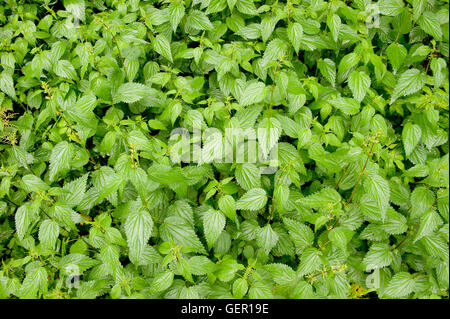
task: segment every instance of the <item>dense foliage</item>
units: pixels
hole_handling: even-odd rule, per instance
[[[3,0],[0,6],[0,260],[0,298],[448,298],[449,280],[449,88],[447,62],[449,54],[449,0],[332,0]],[[236,155],[245,155],[245,160],[221,161],[218,155],[227,142]],[[243,129],[235,138],[245,137],[245,144],[227,140],[226,129]],[[254,141],[263,160],[251,161],[248,149]],[[195,149],[201,156],[179,161]],[[189,134],[170,134],[176,127]],[[183,141],[189,145],[188,154],[180,146]],[[207,135],[208,127],[219,135]],[[276,157],[266,157],[275,149]]]

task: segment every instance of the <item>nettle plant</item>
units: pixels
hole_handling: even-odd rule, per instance
[[[375,1],[269,0],[4,0],[0,5],[0,257],[0,298],[448,298],[449,280],[449,88],[447,64],[449,53],[449,0],[385,0]],[[232,155],[225,160],[218,155],[227,145]],[[239,132],[228,138],[226,131]]]

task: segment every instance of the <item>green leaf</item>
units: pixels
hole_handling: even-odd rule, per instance
[[[360,104],[355,99],[349,98],[339,97],[329,101],[332,105],[341,111],[345,114],[349,115],[353,115],[357,114],[360,110]]]
[[[44,248],[53,250],[60,232],[59,225],[55,222],[47,219],[42,222],[39,229],[39,240],[41,244]]]
[[[319,59],[317,65],[322,75],[331,83],[333,87],[335,86],[336,78],[336,67],[335,62],[327,58],[323,59]]]
[[[226,0],[211,0],[209,3],[206,13],[207,14],[215,13],[223,11],[227,6],[227,4]]]
[[[447,68],[447,64],[444,59],[440,58],[436,59],[432,59],[431,62],[430,67],[433,72],[434,81],[434,85],[437,87],[441,86],[445,80],[446,76],[445,71]]]
[[[198,30],[211,30],[213,27],[209,19],[206,15],[206,14],[199,10],[192,10],[188,15],[187,20],[187,24],[191,27]]]
[[[392,209],[388,209],[385,220],[383,221],[382,228],[386,233],[396,235],[401,234],[407,231],[408,226],[407,225],[407,221],[406,217]],[[392,192],[391,195],[392,197]]]
[[[417,21],[421,29],[434,38],[439,41],[442,39],[443,34],[441,26],[441,22],[436,14],[432,12],[428,11],[423,13]]]
[[[269,299],[273,298],[271,287],[266,284],[258,281],[251,285],[249,290],[248,295],[250,299]]]
[[[402,140],[405,152],[408,157],[413,151],[418,144],[420,140],[422,135],[422,131],[419,125],[413,124],[409,122],[407,123],[406,123],[402,131]]]
[[[203,226],[206,240],[208,244],[208,248],[211,249],[211,248],[217,240],[224,228],[226,223],[226,219],[223,213],[217,210],[210,209],[204,213],[203,218]]]
[[[83,21],[85,20],[85,1],[83,0],[64,0],[63,2],[65,7],[67,11],[71,12],[74,17]]]
[[[336,41],[338,40],[339,34],[341,27],[341,21],[340,17],[336,14],[329,14],[327,17],[327,21],[326,23],[333,37],[333,40]]]
[[[15,221],[16,231],[18,236],[20,240],[24,240],[23,239],[29,228],[34,219],[36,218],[38,213],[36,209],[32,207],[31,203],[26,203],[18,208],[15,214]]]
[[[47,292],[48,286],[48,274],[47,270],[43,267],[36,267],[27,274],[20,288],[19,293],[19,297],[23,299],[33,299],[37,297],[38,293],[43,294]]]
[[[14,99],[16,97],[16,93],[14,85],[14,82],[12,77],[11,74],[7,73],[3,71],[0,75],[0,90],[6,94]]]
[[[335,205],[341,201],[341,197],[339,193],[334,189],[326,187],[328,188],[323,188],[319,191],[313,194],[306,197],[302,198],[297,201],[302,205],[309,207],[318,209],[319,208],[324,208],[330,205]]]
[[[347,245],[348,241],[347,236],[345,230],[345,228],[341,227],[334,227],[329,233],[329,238],[332,243],[338,247],[344,250],[346,250]]]
[[[232,11],[237,1],[238,0],[227,0],[228,8],[229,6],[230,11]]]
[[[388,284],[384,293],[387,296],[397,298],[406,296],[413,292],[415,288],[415,281],[411,274],[404,272],[399,272],[392,277]]]
[[[335,295],[342,299],[350,297],[349,296],[350,286],[349,281],[346,275],[341,273],[338,273],[328,280],[328,283],[334,295]]]
[[[289,233],[289,235],[292,239],[295,245],[301,248],[305,248],[313,245],[314,239],[314,234],[311,228],[300,222],[289,218],[284,218],[283,223],[286,227]]]
[[[417,218],[421,216],[426,212],[431,209],[433,204],[435,200],[435,196],[433,192],[425,187],[421,186],[422,187],[416,187],[411,194],[410,200],[411,202],[411,215],[413,218]]]
[[[128,142],[136,147],[137,150],[141,150],[151,152],[155,151],[155,147],[154,146],[150,140],[142,131],[138,130],[134,130],[130,132],[129,132],[127,138],[128,136]]]
[[[63,189],[69,192],[68,193],[59,197],[59,201],[70,207],[74,207],[78,205],[84,197],[86,189],[88,174],[84,174],[83,176],[64,185]]]
[[[264,118],[259,124],[257,133],[259,150],[262,154],[264,158],[268,157],[270,153],[276,145],[282,133],[282,129],[281,124],[276,118]]]
[[[370,78],[366,73],[357,71],[353,71],[350,75],[348,79],[348,83],[349,87],[353,94],[354,99],[360,102],[363,100],[370,87],[371,83],[371,79]]]
[[[236,7],[238,11],[244,14],[251,15],[256,15],[257,13],[257,11],[254,4],[252,0],[237,0],[236,3]]]
[[[248,290],[248,284],[246,280],[242,278],[237,278],[233,283],[232,292],[233,290],[233,295],[234,297],[239,299],[243,298],[246,294]]]
[[[171,50],[170,43],[166,37],[160,34],[153,38],[152,41],[153,49],[158,53],[167,59],[171,62],[173,62],[173,60]]]
[[[255,188],[260,187],[260,183],[261,175],[259,169],[254,164],[248,163],[238,164],[235,172],[236,176],[236,180],[239,184],[244,190],[250,190],[251,188]]]
[[[180,274],[189,282],[193,283],[194,282],[190,268],[190,266],[188,262],[183,258],[182,258],[178,260],[177,265],[177,269]]]
[[[26,187],[26,188],[33,192],[42,192],[48,190],[50,187],[45,183],[38,177],[34,175],[28,174],[22,177],[23,184],[24,183]]]
[[[142,84],[129,82],[130,83],[125,83],[119,86],[115,95],[114,96],[114,102],[116,103],[120,102],[131,103],[136,102],[147,96],[151,93],[150,89],[146,86]]]
[[[233,197],[229,195],[225,195],[219,198],[218,205],[219,209],[225,214],[225,216],[229,218],[230,220],[235,221],[236,213],[236,203]]]
[[[389,245],[384,243],[374,243],[369,250],[364,258],[363,262],[365,266],[366,271],[367,271],[379,268],[383,268],[388,266],[392,263],[393,259],[393,255]]]
[[[378,175],[372,175],[364,178],[364,188],[368,196],[374,200],[381,212],[382,219],[384,220],[385,213],[389,205],[390,193],[389,183],[382,177]]]
[[[264,52],[263,58],[262,62],[264,66],[267,66],[270,62],[279,60],[283,57],[286,56],[288,50],[288,46],[286,42],[285,42],[280,39],[277,38],[272,40],[267,44],[266,50]]]
[[[253,188],[248,191],[243,195],[240,197],[236,204],[236,209],[245,210],[253,210],[253,211],[261,209],[266,206],[267,200],[267,195],[265,190],[261,188]]]
[[[177,216],[182,218],[189,222],[189,224],[194,225],[194,214],[192,209],[188,202],[185,200],[177,200],[179,201],[175,201],[172,205],[170,205],[167,212],[167,216]]]
[[[60,60],[55,63],[53,67],[53,70],[57,76],[65,78],[71,80],[77,80],[78,77],[76,71],[74,67],[70,62],[71,61],[64,60]]]
[[[267,15],[262,19],[261,24],[261,34],[263,42],[267,41],[271,35],[279,19],[276,15]]]
[[[294,48],[295,52],[298,53],[300,48],[301,39],[303,35],[303,28],[301,24],[297,22],[293,22],[295,23],[289,23],[288,25],[287,32],[289,40]]]
[[[420,224],[415,237],[413,242],[415,242],[421,239],[422,237],[427,236],[434,232],[437,228],[443,224],[443,222],[441,218],[437,212],[433,210],[429,211],[421,216],[420,220]]]
[[[10,155],[12,159],[23,166],[23,167],[28,168],[29,160],[29,155],[22,147],[18,146],[13,146],[10,150]]]
[[[61,258],[57,264],[58,268],[61,269],[64,275],[68,275],[74,272],[79,275],[83,273],[86,270],[92,267],[98,263],[94,260],[83,254],[77,253],[71,253]]]
[[[291,284],[295,281],[296,277],[295,271],[290,267],[288,265],[275,263],[273,264],[268,264],[264,266],[264,269],[268,271],[269,272],[276,283],[282,285],[287,285]]]
[[[177,245],[192,249],[192,251],[202,253],[206,253],[205,249],[200,241],[191,225],[183,219],[179,217],[175,216],[171,216],[166,218],[160,228],[160,232],[162,240],[168,241],[172,240]]]
[[[150,292],[154,294],[161,292],[166,290],[172,285],[174,277],[174,273],[170,270],[168,269],[163,272],[157,273],[152,282],[151,281]]]
[[[142,201],[146,201],[147,197],[148,175],[142,168],[138,167],[136,168],[131,170],[130,173],[130,180],[133,185],[136,189],[140,196],[142,200]]]
[[[191,273],[195,275],[205,275],[212,272],[216,269],[216,264],[213,263],[208,257],[204,256],[195,256],[190,258],[188,262]]]
[[[410,95],[417,92],[421,90],[425,83],[425,76],[420,70],[416,69],[409,69],[401,74],[399,78],[392,94],[390,102],[391,104],[400,97]]]
[[[264,83],[258,82],[254,82],[256,83],[250,83],[245,89],[242,93],[239,102],[242,106],[246,106],[258,103],[264,100],[265,96],[265,87]]]
[[[176,31],[177,27],[181,21],[185,14],[185,8],[182,2],[172,2],[169,6],[168,8],[169,16],[170,23],[174,32]]]
[[[402,11],[404,7],[404,4],[402,0],[381,0],[377,2],[378,6],[381,14],[389,16],[395,16],[399,15]]]
[[[62,174],[70,168],[70,161],[72,157],[73,152],[71,146],[68,142],[64,141],[60,142],[54,146],[51,152],[50,158],[49,173],[49,181],[53,181]]]
[[[429,256],[436,256],[440,258],[445,261],[448,261],[449,257],[449,253],[448,242],[441,236],[437,234],[433,234],[431,235],[423,237],[420,241],[419,241],[426,251]]]
[[[322,263],[321,258],[322,254],[320,251],[315,248],[309,247],[311,248],[306,248],[303,252],[300,258],[300,262],[299,266],[297,270],[298,275],[303,276],[308,275],[314,272],[319,270],[322,267]]]
[[[61,203],[57,202],[48,210],[48,213],[52,218],[56,220],[62,225],[69,229],[76,230],[74,219],[77,216],[75,212],[67,206]]]
[[[105,266],[109,273],[110,274],[114,277],[117,275],[121,266],[119,258],[120,256],[120,251],[118,247],[114,245],[105,245],[101,247],[100,252],[100,258]]]
[[[107,198],[109,202],[116,203],[116,192],[123,181],[123,177],[115,173],[113,169],[106,166],[102,166],[99,170],[95,171],[92,175],[92,182],[94,186],[98,192],[98,200],[100,203],[103,199]]]
[[[125,234],[126,234],[128,246],[130,250],[130,258],[133,263],[138,263],[152,233],[153,224],[153,220],[149,212],[145,209],[141,209],[135,212],[131,212],[127,218],[124,224]]]
[[[398,71],[402,65],[407,55],[407,51],[405,47],[402,45],[394,42],[387,47],[386,52],[387,55],[392,66],[394,70],[394,72]]]
[[[338,72],[337,77],[338,83],[340,83],[344,81],[348,76],[353,68],[359,64],[360,58],[356,53],[352,52],[344,56],[339,63],[338,68]]]
[[[285,211],[285,208],[288,203],[290,190],[288,186],[283,184],[278,184],[275,188],[273,196],[274,200],[273,200],[275,204],[276,202],[277,209],[280,213],[281,212]]]
[[[272,249],[277,243],[279,239],[279,237],[277,233],[272,229],[271,225],[267,224],[267,225],[261,228],[258,232],[256,238],[256,243],[262,248],[263,248],[266,253],[269,253]]]

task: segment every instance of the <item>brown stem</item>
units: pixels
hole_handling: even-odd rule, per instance
[[[343,174],[342,174],[334,188],[337,189],[338,189],[340,183],[345,175],[346,172],[349,166],[349,164],[347,164],[347,165],[344,169]]]
[[[408,238],[410,238],[412,234],[414,234],[420,222],[418,223],[417,223],[411,231],[396,245],[390,248],[391,251],[398,249],[406,243]]]

